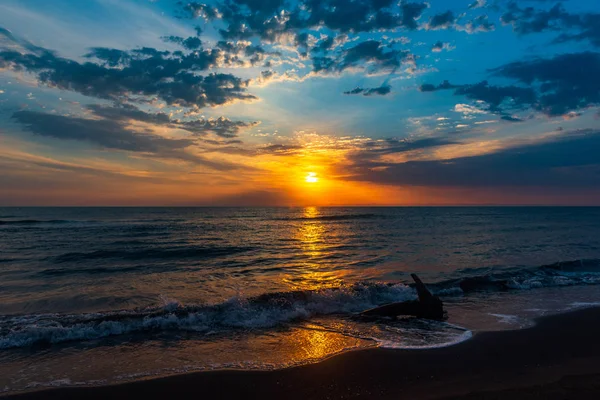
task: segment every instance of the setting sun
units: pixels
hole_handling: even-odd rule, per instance
[[[314,172],[309,172],[306,177],[305,180],[307,183],[317,183],[319,180],[316,173]]]

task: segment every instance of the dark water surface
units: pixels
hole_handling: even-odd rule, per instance
[[[377,345],[403,348],[441,346],[468,339],[472,331],[527,326],[535,316],[591,305],[600,302],[600,208],[469,207],[461,208],[0,208],[0,393],[46,386],[105,383],[178,372],[229,367],[268,369],[313,362],[343,351]],[[447,323],[420,321],[390,321],[366,323],[352,318],[356,312],[388,302],[412,299],[417,295],[408,284],[414,271],[445,301],[451,317]]]

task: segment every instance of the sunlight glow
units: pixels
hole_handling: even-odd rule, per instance
[[[307,183],[317,183],[319,180],[316,173],[314,172],[309,172],[306,177],[305,180]]]

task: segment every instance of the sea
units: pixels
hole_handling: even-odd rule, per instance
[[[534,207],[273,208],[0,208],[0,395],[53,387],[113,384],[174,374],[221,369],[270,370],[318,362],[343,352],[380,347],[414,351],[454,345],[469,339],[477,332],[529,328],[538,317],[600,305],[600,208]],[[359,312],[389,303],[417,299],[410,273],[416,273],[443,302],[449,318],[443,322],[412,318],[364,319]]]

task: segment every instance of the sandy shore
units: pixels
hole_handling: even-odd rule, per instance
[[[152,399],[284,399],[346,399],[350,398],[425,399],[600,399],[600,309],[588,309],[542,319],[534,328],[517,331],[483,333],[466,342],[452,347],[428,350],[394,350],[374,349],[347,353],[316,364],[270,372],[219,371],[196,373],[105,387],[67,388],[38,391],[5,398],[23,399]]]

